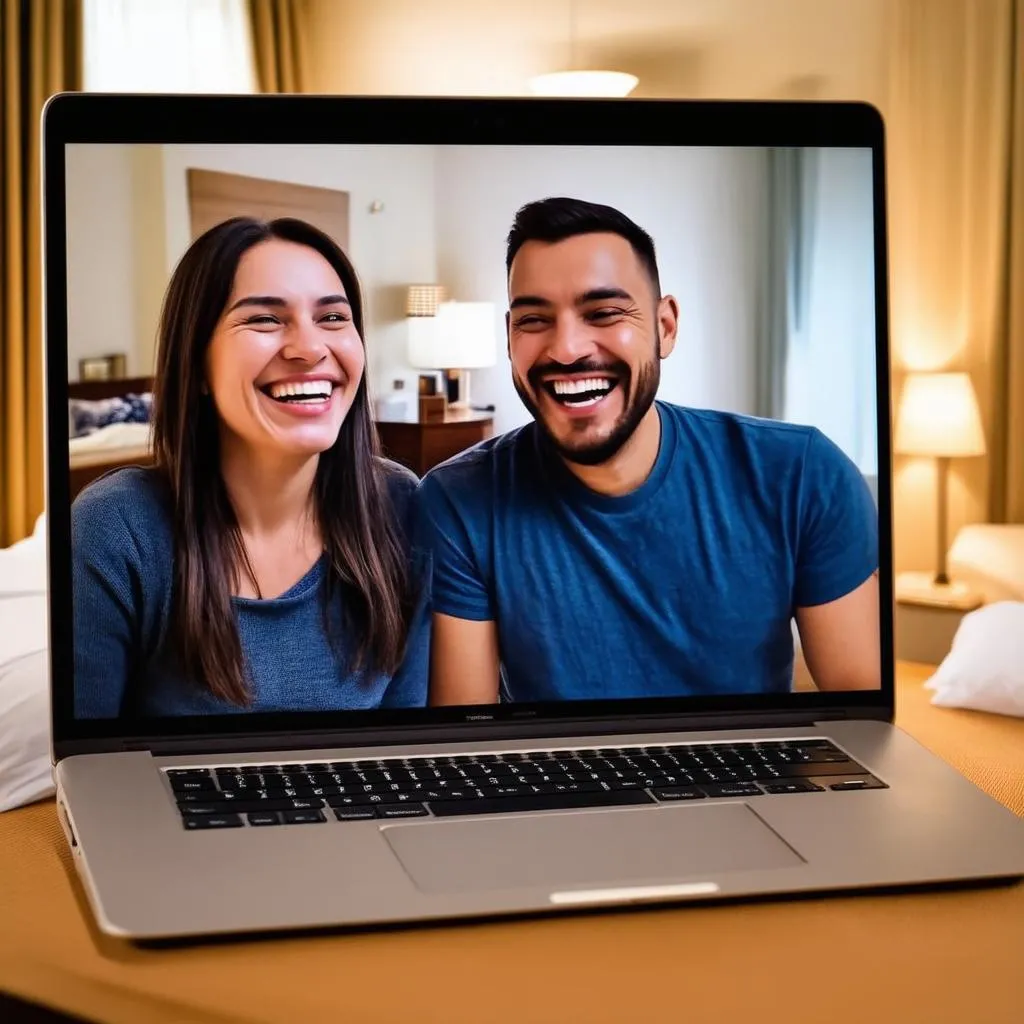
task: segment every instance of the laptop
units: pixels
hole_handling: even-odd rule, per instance
[[[879,113],[865,104],[402,98],[65,95],[52,98],[43,115],[49,555],[53,744],[59,818],[99,929],[134,942],[1011,879],[1024,875],[1024,823],[895,726],[884,129]],[[344,621],[376,642],[373,671],[332,677],[327,617],[293,622],[332,569],[303,536],[249,553],[236,475],[249,430],[291,431],[326,461],[335,442],[315,441],[336,392],[351,387],[349,416],[392,420],[389,447],[366,457],[417,525],[425,502],[436,532],[409,527],[403,602],[387,573],[340,587],[363,611]],[[281,272],[276,258],[295,257],[340,294],[301,297],[243,294],[238,324],[225,313],[243,275]],[[638,414],[598,458],[572,448],[616,402]],[[310,372],[267,379],[263,366],[330,359],[340,367],[322,395]],[[232,574],[211,582],[207,537],[241,537]],[[629,501],[684,486],[654,529]],[[609,497],[607,467],[623,453],[644,471]],[[390,650],[375,606],[404,609],[402,645]],[[607,275],[579,299],[571,289],[597,265]],[[560,560],[548,528],[586,553]],[[851,592],[860,618],[828,617]],[[223,377],[257,361],[242,390]],[[215,317],[189,299],[209,287]],[[346,507],[374,538],[366,508]]]

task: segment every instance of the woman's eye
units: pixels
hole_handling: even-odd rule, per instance
[[[245,322],[248,325],[257,326],[278,324],[279,320],[274,316],[267,314],[261,314],[247,318]]]
[[[339,325],[342,325],[349,322],[349,317],[342,313],[335,312],[327,314],[321,318],[321,322]]]

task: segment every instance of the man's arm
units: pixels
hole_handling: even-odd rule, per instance
[[[802,647],[809,671],[818,689],[824,691],[878,689],[881,685],[881,667],[878,580],[876,572],[850,593],[824,604],[796,609],[796,618]]]
[[[486,544],[487,507],[479,508],[464,499],[457,504],[442,484],[437,470],[422,479],[416,494],[417,545],[431,556],[432,568],[432,622],[429,705],[484,704],[499,701],[499,654],[498,633],[486,572],[489,559],[480,546]],[[483,492],[482,488],[464,485],[461,489],[477,499]],[[446,470],[450,475],[458,472],[458,467]]]
[[[499,699],[499,658],[497,629],[494,620],[483,621],[462,619],[440,613],[434,613],[431,647],[430,705],[477,704],[497,703]]]

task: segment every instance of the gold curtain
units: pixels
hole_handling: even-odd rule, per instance
[[[305,0],[248,0],[258,82],[261,91],[267,93],[299,93],[307,90],[309,82],[307,36],[309,15]]]
[[[1024,523],[1024,0],[1013,0],[1010,40],[1014,50],[1011,61],[1013,76],[1010,111],[1006,189],[1006,241],[1003,282],[1005,309],[996,360],[995,423],[993,446],[992,512],[995,522]]]
[[[56,92],[81,89],[81,12],[79,0],[0,0],[0,239],[0,547],[27,536],[44,506],[42,279],[40,192],[40,114],[46,99]]]
[[[898,398],[905,370],[964,370],[970,373],[977,393],[988,445],[985,457],[954,460],[949,484],[949,538],[965,524],[1009,517],[1000,494],[1022,494],[1021,401],[1020,227],[1012,236],[1009,200],[1011,170],[1020,181],[1021,166],[1011,164],[1013,121],[1021,122],[1020,104],[1014,113],[1012,78],[1022,75],[1022,58],[1014,59],[1015,29],[1019,37],[1021,0],[893,0],[887,7],[891,51],[886,102],[889,196],[894,397]],[[899,455],[894,462],[894,537],[896,570],[929,568],[933,563],[936,516],[934,461]],[[1011,349],[1010,301],[1016,303],[1016,338]],[[1011,282],[1010,254],[1017,260],[1017,285]]]

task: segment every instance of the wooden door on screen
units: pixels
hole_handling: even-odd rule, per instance
[[[194,168],[188,168],[187,180],[191,235],[192,240],[214,225],[235,216],[250,216],[265,220],[281,217],[294,217],[307,221],[326,233],[347,252],[349,247],[349,194],[344,191]]]

